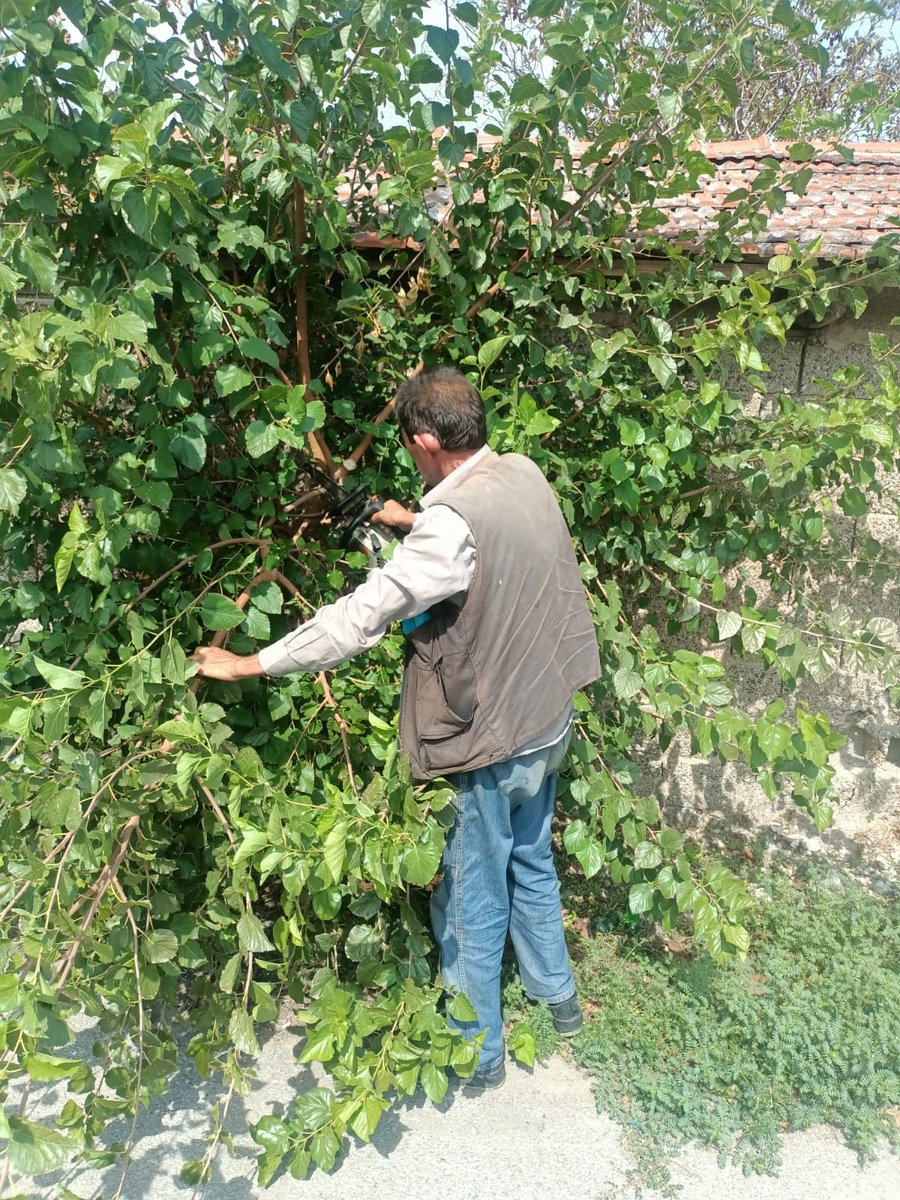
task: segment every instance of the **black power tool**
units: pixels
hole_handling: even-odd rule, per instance
[[[384,504],[377,497],[367,494],[365,484],[361,484],[353,490],[342,494],[330,509],[329,514],[335,526],[339,531],[339,545],[344,549],[360,549],[370,557],[372,567],[382,567],[385,561],[383,551],[385,544],[391,541],[404,538],[404,531],[392,526],[381,524],[376,526],[370,522],[372,514],[381,510]]]

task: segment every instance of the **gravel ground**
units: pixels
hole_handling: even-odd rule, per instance
[[[265,1192],[256,1183],[252,1159],[257,1150],[246,1133],[246,1122],[287,1104],[296,1093],[318,1083],[312,1070],[295,1062],[298,1029],[282,1023],[265,1043],[251,1095],[233,1100],[226,1127],[234,1136],[234,1155],[221,1146],[203,1200],[393,1200],[494,1200],[661,1200],[662,1192],[634,1188],[633,1163],[616,1124],[596,1111],[587,1075],[558,1057],[531,1072],[511,1064],[504,1088],[476,1097],[453,1085],[439,1107],[418,1096],[385,1115],[370,1145],[353,1145],[330,1176],[316,1170],[303,1185],[283,1172]],[[689,1147],[671,1164],[672,1180],[684,1200],[900,1200],[900,1159],[886,1150],[875,1164],[860,1170],[855,1155],[832,1129],[820,1128],[785,1136],[783,1165],[779,1177],[744,1177],[739,1169],[718,1167],[714,1152]],[[181,1164],[206,1152],[209,1107],[222,1096],[218,1081],[201,1081],[187,1062],[167,1090],[139,1120],[137,1144],[121,1195],[122,1200],[189,1200],[192,1190],[177,1179]],[[64,1183],[85,1200],[112,1200],[122,1169],[116,1166],[104,1172],[78,1172],[38,1181],[32,1196],[56,1200]]]

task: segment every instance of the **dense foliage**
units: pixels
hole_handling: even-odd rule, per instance
[[[784,1],[709,4],[734,35],[711,45],[689,10],[655,4],[674,51],[620,54],[630,5],[585,3],[561,19],[552,0],[535,0],[551,72],[504,83],[502,38],[472,3],[455,4],[452,28],[423,23],[421,3],[165,2],[17,4],[0,34],[0,282],[1,618],[13,635],[2,652],[4,769],[0,783],[2,1116],[13,1177],[44,1172],[77,1155],[108,1162],[104,1127],[164,1089],[175,1062],[171,1022],[187,1012],[194,1063],[244,1088],[260,1024],[273,1019],[282,994],[309,1001],[303,1061],[322,1061],[335,1082],[256,1126],[264,1182],[284,1160],[296,1176],[333,1164],[345,1134],[369,1138],[392,1095],[445,1095],[448,1068],[472,1070],[472,1049],[451,1036],[440,1015],[424,893],[438,866],[451,799],[447,788],[414,789],[395,751],[394,718],[403,645],[396,634],[330,677],[198,687],[185,651],[211,637],[250,652],[359,579],[361,556],[341,557],[324,517],[345,475],[405,500],[417,485],[383,406],[416,362],[457,362],[480,386],[490,409],[491,444],[532,454],[553,482],[576,537],[602,646],[605,679],[578,702],[579,732],[566,793],[566,844],[588,876],[604,868],[627,889],[630,911],[671,927],[681,918],[716,960],[747,952],[747,890],[723,865],[697,868],[637,783],[633,745],[687,731],[698,753],[743,760],[771,798],[783,791],[826,825],[836,736],[825,718],[793,700],[806,675],[824,681],[838,664],[878,670],[898,698],[892,623],[802,606],[794,583],[843,553],[832,518],[864,514],[897,460],[897,345],[874,336],[872,372],[845,368],[812,399],[767,392],[767,357],[798,323],[818,322],[840,305],[859,317],[872,291],[898,276],[896,239],[885,238],[866,264],[823,264],[799,249],[745,272],[738,245],[810,178],[811,145],[798,141],[787,160],[764,160],[752,194],[735,194],[702,242],[663,240],[654,199],[688,192],[709,166],[692,139],[734,109],[730,78],[751,22],[760,71],[790,43],[811,54],[816,34]],[[723,644],[757,658],[783,682],[788,697],[754,719],[736,701]],[[65,1057],[75,1015],[97,1019],[105,1058],[91,1063]],[[863,539],[846,568],[880,584],[897,568],[873,539]],[[33,1092],[61,1080],[69,1093],[54,1127],[28,1116]],[[588,120],[613,89],[619,112],[598,133]],[[765,394],[775,415],[762,420],[744,401]],[[593,134],[593,146],[575,158],[569,138]],[[217,1141],[187,1175],[205,1177]]]
[[[673,40],[683,36],[685,48],[693,45],[700,31],[711,43],[729,41],[733,56],[723,80],[730,89],[731,108],[714,113],[705,133],[711,139],[811,136],[863,141],[895,139],[900,129],[898,103],[900,71],[900,4],[895,0],[849,3],[845,0],[797,0],[792,5],[793,33],[802,28],[806,37],[773,36],[773,26],[788,13],[776,4],[743,11],[744,23],[736,28],[737,5],[670,6],[662,18],[657,4],[631,4],[620,49],[629,62],[637,55],[661,61],[670,53]],[[530,5],[522,0],[486,0],[485,5],[509,37],[505,68],[510,76],[543,70],[541,23],[558,18],[558,12],[544,13],[543,8],[577,14],[581,0],[565,0],[564,5]],[[619,98],[614,86],[603,97],[592,119],[599,125],[616,112]],[[767,49],[762,61],[757,55],[757,42],[762,37]]]

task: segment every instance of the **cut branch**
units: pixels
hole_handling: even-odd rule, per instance
[[[106,892],[116,879],[118,871],[132,837],[138,828],[140,821],[139,815],[135,814],[128,819],[123,827],[108,861],[90,892],[91,902],[79,928],[79,933],[66,956],[57,983],[57,995],[61,992],[73,967],[75,959],[102,900]]]

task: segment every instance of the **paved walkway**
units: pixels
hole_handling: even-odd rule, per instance
[[[649,1190],[637,1194],[628,1176],[633,1165],[616,1124],[595,1110],[588,1076],[558,1057],[530,1072],[511,1064],[504,1088],[474,1097],[453,1086],[440,1107],[419,1096],[385,1115],[371,1144],[353,1146],[330,1176],[316,1170],[304,1184],[283,1173],[264,1191],[256,1185],[252,1159],[257,1150],[246,1133],[246,1124],[316,1082],[311,1068],[295,1063],[296,1029],[281,1027],[265,1043],[251,1095],[233,1100],[227,1127],[236,1136],[234,1157],[222,1146],[203,1200],[511,1200],[638,1200],[661,1200],[661,1193]],[[835,1131],[821,1128],[785,1137],[783,1167],[779,1177],[745,1177],[737,1168],[718,1168],[714,1152],[692,1149],[685,1151],[672,1163],[672,1177],[684,1200],[900,1200],[900,1158],[886,1151],[877,1163],[863,1170]],[[178,1172],[184,1160],[202,1157],[206,1147],[209,1108],[221,1095],[219,1081],[200,1081],[188,1062],[139,1122],[137,1147],[121,1200],[189,1200],[192,1189],[178,1182]],[[84,1200],[114,1195],[121,1168],[70,1174],[64,1181]],[[34,1195],[56,1200],[58,1186],[46,1178]]]

